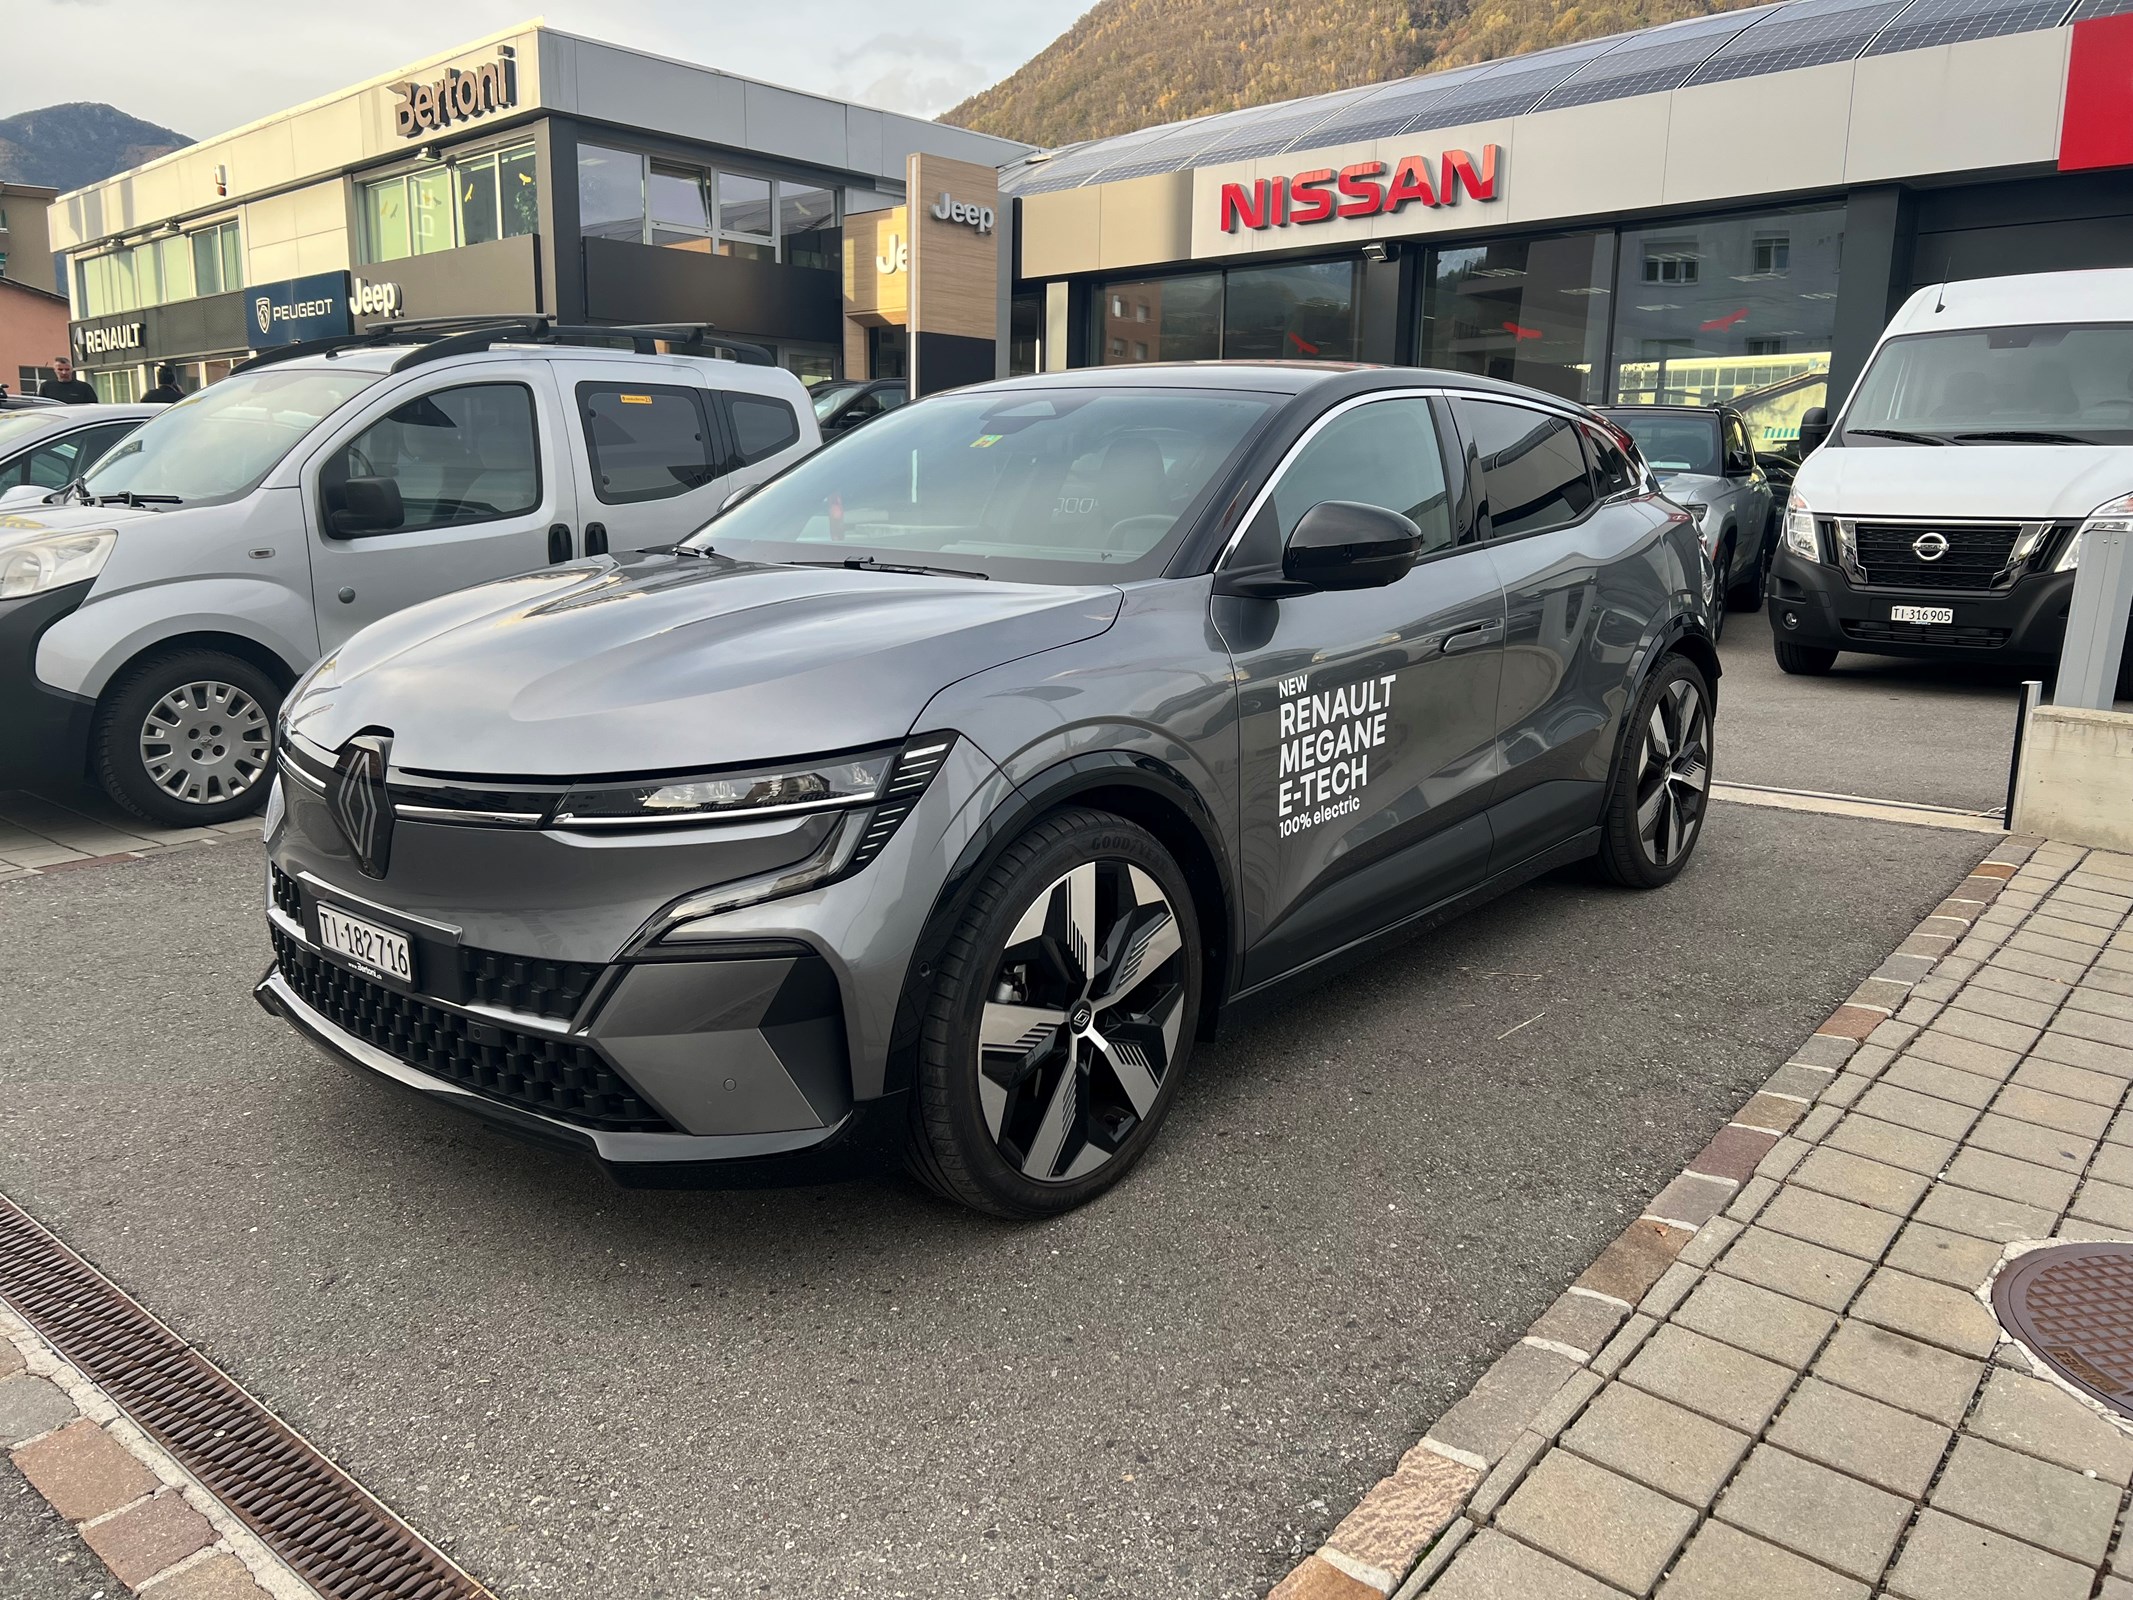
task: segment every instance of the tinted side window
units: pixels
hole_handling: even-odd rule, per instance
[[[1726,453],[1734,462],[1747,462],[1750,458],[1750,451],[1741,419],[1736,415],[1728,414],[1725,419],[1724,433]]]
[[[0,488],[28,485],[46,488],[62,487],[85,469],[90,458],[85,453],[85,434],[77,433],[31,449],[0,470]]]
[[[661,499],[685,493],[708,482],[717,473],[707,417],[698,394],[685,388],[584,383],[577,390],[588,445],[596,495],[603,503],[618,504]]]
[[[1584,433],[1592,458],[1595,482],[1599,497],[1605,499],[1632,490],[1636,483],[1636,472],[1626,453],[1602,429],[1588,428]]]
[[[1361,502],[1395,510],[1413,520],[1423,532],[1425,553],[1449,547],[1454,541],[1446,478],[1429,402],[1422,399],[1391,399],[1364,404],[1331,419],[1302,449],[1278,482],[1272,499],[1284,544],[1305,512],[1324,500]]]
[[[1490,536],[1499,538],[1566,525],[1584,514],[1596,499],[1575,423],[1559,413],[1492,401],[1459,398],[1452,401],[1458,423],[1479,469]]]
[[[539,449],[531,391],[517,383],[468,385],[426,394],[405,402],[332,456],[321,471],[321,483],[329,524],[339,537],[366,537],[489,521],[535,511],[541,500]],[[397,490],[402,514],[395,523],[350,525],[348,513],[350,479],[384,480]]]
[[[801,434],[797,416],[790,404],[773,398],[735,394],[727,397],[741,463],[753,463],[784,450],[798,441]]]

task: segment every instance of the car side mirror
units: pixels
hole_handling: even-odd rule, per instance
[[[1799,439],[1802,456],[1819,447],[1827,440],[1831,431],[1829,412],[1825,405],[1808,408],[1802,415],[1799,433]]]
[[[328,515],[329,531],[337,535],[350,536],[393,531],[401,528],[405,519],[403,499],[396,480],[382,477],[351,477],[340,486],[336,494],[339,503],[330,509]]]
[[[1411,518],[1386,508],[1357,502],[1324,501],[1310,508],[1299,521],[1283,553],[1282,576],[1291,584],[1314,590],[1352,590],[1382,587],[1397,581],[1411,569],[1423,550],[1423,534]]]
[[[722,513],[740,503],[754,493],[762,485],[758,483],[743,486],[730,492],[721,502],[718,508],[718,513]]]

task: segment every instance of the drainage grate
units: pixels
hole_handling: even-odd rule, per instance
[[[0,1196],[0,1296],[294,1570],[328,1600],[489,1600],[484,1589],[154,1317],[5,1198]]]
[[[2133,1244],[2083,1243],[2048,1247],[2020,1256],[2000,1273],[1992,1289],[1993,1308],[2003,1326],[2063,1377],[2120,1413],[2133,1418]]]

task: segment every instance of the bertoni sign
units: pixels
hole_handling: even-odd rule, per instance
[[[1432,208],[1457,202],[1461,188],[1475,201],[1498,199],[1499,146],[1483,145],[1479,158],[1464,150],[1444,151],[1434,175],[1428,157],[1408,156],[1391,165],[1380,160],[1357,163],[1341,169],[1321,168],[1249,183],[1223,183],[1219,193],[1220,227],[1225,233],[1394,214],[1414,203]]]
[[[402,138],[416,138],[428,133],[442,131],[455,121],[465,121],[516,105],[516,64],[507,50],[494,61],[469,70],[450,68],[442,79],[424,85],[410,81],[390,86],[400,101],[395,107],[395,130]]]

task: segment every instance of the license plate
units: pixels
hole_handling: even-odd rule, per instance
[[[1900,623],[1935,624],[1952,624],[1954,620],[1954,608],[1948,607],[1905,605],[1891,605],[1890,621]]]
[[[411,946],[406,936],[343,914],[322,903],[317,907],[321,940],[325,947],[378,974],[405,984],[412,984]]]

